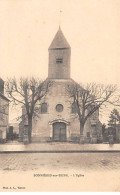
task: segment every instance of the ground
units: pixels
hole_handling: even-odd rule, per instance
[[[120,191],[120,173],[119,169],[120,165],[120,144],[115,144],[111,145],[107,144],[87,144],[79,145],[81,144],[59,143],[39,143],[26,145],[12,142],[13,143],[0,144],[0,176],[1,180],[0,185],[0,191],[14,191],[23,189],[23,191],[62,191]],[[59,153],[54,152],[59,150]]]
[[[76,169],[84,171],[105,170],[119,170],[120,164],[120,154],[118,153],[69,153],[25,153],[18,154],[20,153],[11,154],[7,153],[9,154],[0,154],[0,170],[9,171],[24,171],[45,169],[52,169],[52,168],[56,169],[60,169],[60,168],[64,170]]]
[[[37,192],[46,191],[95,191],[99,192],[100,191],[115,191],[120,192],[120,175],[119,171],[120,163],[120,153],[16,153],[12,154],[10,153],[6,154],[2,153],[0,155],[0,176],[1,180],[0,185],[0,191],[39,191]]]

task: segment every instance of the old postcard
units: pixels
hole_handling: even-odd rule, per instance
[[[26,192],[89,192],[93,191],[100,192],[105,191],[120,192],[120,66],[120,0],[15,0],[0,0],[0,92],[0,185],[0,191],[5,192],[17,191]]]

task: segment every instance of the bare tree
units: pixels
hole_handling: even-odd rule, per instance
[[[39,101],[44,97],[45,97],[51,84],[52,83],[48,80],[42,81],[33,77],[31,78],[22,78],[22,77],[18,80],[17,80],[14,78],[9,78],[6,83],[6,91],[10,100],[17,106],[18,105],[24,106],[26,111],[26,114],[28,122],[28,135],[29,143],[31,142],[32,126],[32,120],[35,113],[35,107],[38,101]]]
[[[115,100],[114,97],[114,93],[116,92],[117,88],[115,85],[108,85],[106,86],[99,84],[92,83],[84,85],[73,82],[73,83],[68,85],[67,87],[67,91],[68,91],[70,97],[72,98],[73,104],[75,106],[77,115],[80,123],[80,134],[82,137],[83,133],[85,124],[88,118],[92,116],[96,111],[99,111],[99,107],[100,108],[108,103],[111,104],[116,104],[118,100],[119,99]]]

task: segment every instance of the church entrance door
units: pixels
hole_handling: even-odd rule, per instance
[[[53,124],[53,139],[54,141],[58,141],[62,142],[66,141],[66,124],[62,122],[57,122]]]

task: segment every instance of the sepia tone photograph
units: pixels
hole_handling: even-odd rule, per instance
[[[120,0],[16,0],[0,0],[0,83],[0,179],[0,192],[97,192],[120,192],[120,66]]]

